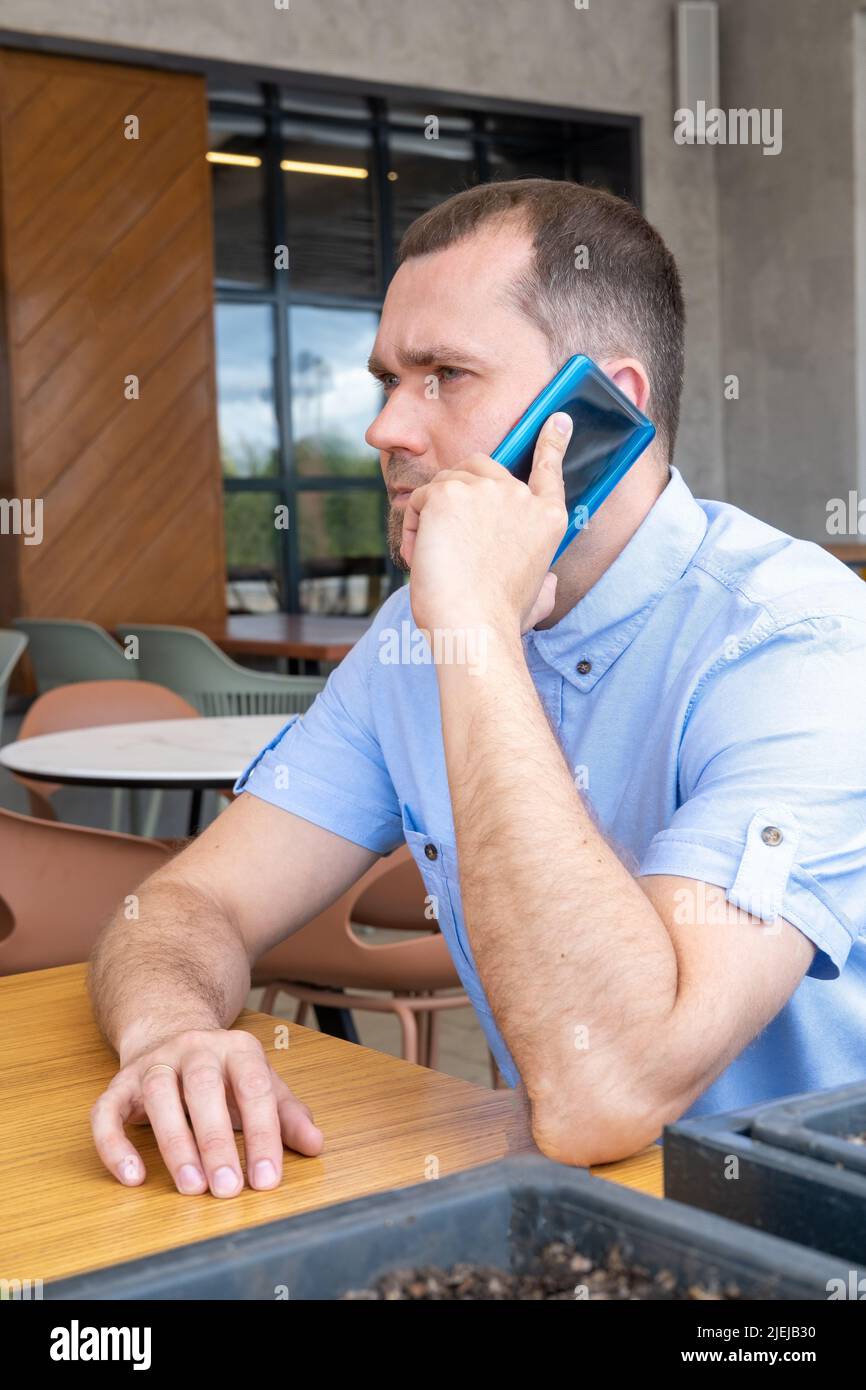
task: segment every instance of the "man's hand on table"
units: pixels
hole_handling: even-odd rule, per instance
[[[320,1154],[324,1136],[313,1122],[312,1114],[268,1064],[262,1044],[249,1032],[218,1029],[185,1030],[131,1057],[121,1056],[122,1067],[91,1110],[91,1125],[98,1153],[106,1168],[124,1185],[139,1186],[146,1178],[145,1164],[123,1130],[126,1123],[151,1123],[161,1154],[180,1193],[197,1196],[210,1190],[217,1197],[233,1197],[242,1191],[245,1181],[232,1129],[244,1131],[247,1176],[253,1189],[275,1189],[282,1179],[283,1146],[310,1157]]]

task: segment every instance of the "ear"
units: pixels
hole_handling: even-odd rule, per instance
[[[599,364],[604,372],[642,413],[647,414],[650,395],[649,380],[644,366],[638,359],[623,357],[608,360]]]

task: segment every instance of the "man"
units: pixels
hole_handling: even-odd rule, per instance
[[[179,1191],[233,1196],[244,1184],[230,1122],[243,1124],[250,1185],[269,1189],[280,1181],[283,1146],[314,1156],[324,1141],[308,1109],[271,1070],[257,1041],[227,1030],[246,1000],[252,961],[323,910],[376,860],[406,840],[435,902],[441,929],[506,1080],[524,1087],[535,1139],[544,1153],[573,1165],[617,1160],[641,1148],[684,1112],[721,1109],[862,1077],[866,993],[866,763],[866,587],[817,546],[793,540],[728,505],[696,501],[672,465],[682,378],[684,313],[677,267],[658,235],[628,203],[574,184],[532,180],[475,187],[427,213],[407,231],[369,365],[384,387],[385,405],[366,436],[379,453],[390,500],[390,544],[411,583],[390,597],[309,712],[263,752],[237,783],[247,793],[140,891],[140,921],[117,920],[100,939],[91,971],[95,1012],[122,1068],[93,1110],[93,1131],[103,1163],[125,1184],[144,1181],[144,1169],[122,1123],[147,1117]],[[588,353],[656,425],[658,437],[547,576],[566,522],[560,464],[568,435],[547,421],[527,487],[490,459],[489,451],[572,353]],[[404,623],[423,631],[438,661],[394,660]]]

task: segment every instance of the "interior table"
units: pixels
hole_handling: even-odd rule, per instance
[[[230,615],[221,624],[202,626],[200,630],[231,656],[245,656],[272,657],[289,662],[297,662],[303,673],[314,673],[320,662],[340,662],[370,626],[371,618],[279,613]]]
[[[489,1090],[271,1016],[243,1011],[235,1026],[260,1038],[272,1066],[311,1109],[326,1141],[322,1154],[312,1159],[286,1150],[283,1180],[274,1191],[256,1192],[247,1187],[233,1200],[182,1196],[175,1190],[148,1127],[131,1127],[130,1134],[145,1161],[148,1177],[141,1187],[125,1188],[103,1168],[92,1144],[88,1110],[117,1070],[117,1062],[93,1021],[85,989],[85,967],[76,965],[0,979],[0,1122],[4,1175],[0,1198],[0,1277],[48,1282],[248,1228],[356,1197],[423,1182],[428,1155],[436,1154],[442,1176],[514,1153],[535,1151],[524,1106],[515,1092]],[[654,1146],[631,1160],[593,1170],[597,1175],[662,1196],[661,1148]]]
[[[297,716],[284,714],[150,721],[91,727],[43,735],[10,743],[0,748],[0,762],[10,770],[33,779],[64,784],[150,789],[190,789],[193,793],[189,830],[192,835],[200,828],[202,791],[229,788],[257,753]]]

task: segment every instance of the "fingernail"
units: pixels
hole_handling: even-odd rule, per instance
[[[213,1179],[213,1190],[216,1196],[232,1196],[238,1189],[238,1176],[234,1170],[226,1166],[216,1170]]]
[[[553,417],[553,421],[556,429],[563,434],[570,434],[572,427],[572,421],[570,416],[563,412],[557,412]]]
[[[254,1179],[256,1187],[270,1187],[275,1185],[277,1180],[277,1176],[275,1168],[273,1164],[270,1160],[259,1160],[254,1167]]]
[[[122,1181],[128,1183],[136,1182],[141,1177],[141,1169],[138,1159],[130,1155],[119,1163],[119,1175]]]
[[[184,1193],[191,1193],[200,1191],[203,1183],[203,1177],[200,1171],[193,1165],[187,1164],[182,1166],[178,1174],[178,1186],[180,1191]]]

